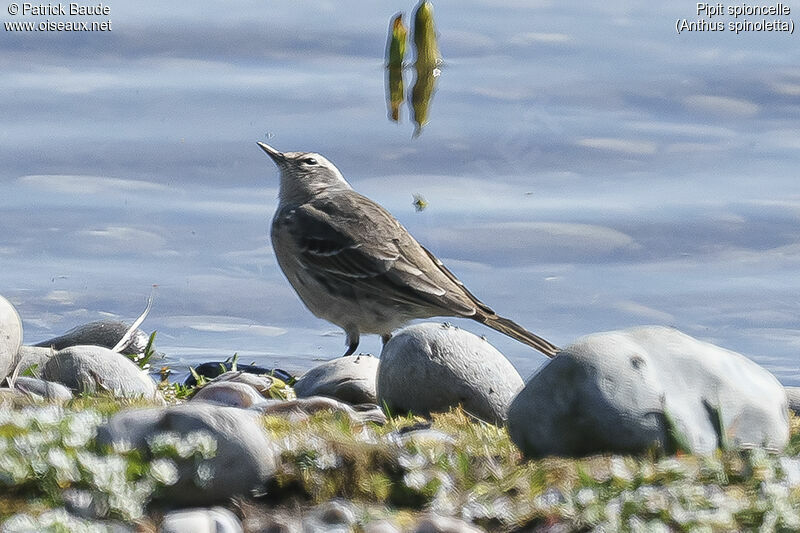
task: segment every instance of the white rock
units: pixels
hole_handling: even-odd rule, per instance
[[[203,402],[191,402],[166,408],[132,409],[119,412],[98,429],[97,443],[102,446],[129,447],[139,450],[148,458],[151,444],[169,434],[184,439],[204,433],[216,442],[216,450],[212,456],[204,459],[197,456],[177,461],[178,481],[170,487],[165,487],[163,497],[167,500],[180,503],[205,504],[223,501],[235,495],[249,495],[253,491],[260,491],[275,471],[277,452],[264,430],[261,417],[257,412],[238,408],[218,406]]]
[[[318,365],[301,376],[296,382],[293,387],[298,397],[319,396],[328,396],[351,404],[376,403],[377,399],[376,390],[376,377],[379,360],[371,355],[354,355],[343,357],[339,357]]]
[[[352,504],[344,500],[335,499],[319,505],[310,511],[303,519],[303,527],[304,533],[349,533],[353,531],[356,523],[356,517],[354,508]]]
[[[710,453],[721,444],[733,447],[763,446],[780,450],[787,444],[789,432],[786,395],[782,386],[769,372],[740,354],[700,341],[671,328],[647,326],[586,336],[567,347],[530,379],[509,410],[508,427],[512,439],[527,456],[641,452],[656,445],[670,452],[681,438],[691,452]]]
[[[211,382],[203,387],[192,397],[191,401],[204,401],[234,407],[248,408],[265,403],[265,398],[252,386],[245,383],[233,381],[221,381],[219,382]]]
[[[275,382],[273,378],[267,375],[262,375],[239,371],[227,371],[212,379],[209,383],[233,382],[246,384],[256,389],[260,394],[266,398],[270,398],[270,392]]]
[[[352,406],[329,397],[319,396],[305,398],[299,398],[291,400],[268,400],[262,404],[255,406],[258,411],[266,415],[285,416],[291,420],[304,420],[314,413],[321,411],[328,411],[344,413],[355,423],[362,423],[371,422],[381,425],[386,423],[386,416],[376,404],[363,404]]]
[[[211,508],[195,508],[169,512],[163,518],[160,531],[164,533],[241,533],[243,529],[239,519],[230,511],[222,507],[213,507]]]
[[[18,367],[21,373],[31,368],[33,376],[40,377],[46,363],[55,352],[52,348],[48,348],[23,345],[19,347],[16,360],[14,364],[14,368]]]
[[[391,522],[387,520],[379,520],[370,522],[364,525],[364,533],[401,533],[401,530]]]
[[[482,419],[496,423],[504,422],[509,404],[523,386],[523,382],[517,371],[505,357],[485,340],[464,330],[444,324],[424,323],[406,327],[395,334],[385,345],[382,352],[377,377],[377,393],[380,406],[386,404],[392,413],[409,411],[426,417],[432,412],[442,412],[461,404],[465,410]]]
[[[23,337],[22,324],[21,320],[14,306],[6,299],[0,296],[0,381],[10,373],[17,358],[17,353],[21,345]]]
[[[95,394],[106,391],[117,397],[134,398],[160,399],[161,396],[153,379],[125,356],[99,346],[72,346],[56,352],[46,363],[42,374],[44,379],[60,383],[72,389],[84,393]]]

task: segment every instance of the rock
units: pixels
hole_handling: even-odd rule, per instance
[[[262,489],[276,469],[276,449],[269,440],[258,412],[230,407],[224,407],[202,402],[190,402],[186,404],[163,408],[131,409],[119,412],[98,429],[97,442],[100,446],[127,446],[137,449],[146,457],[150,457],[150,446],[165,438],[197,439],[198,432],[207,434],[216,441],[216,450],[212,457],[202,458],[195,455],[185,459],[176,459],[178,470],[178,480],[174,485],[164,488],[163,498],[172,502],[201,505],[224,501],[235,495],[247,496]]]
[[[757,446],[782,449],[788,441],[789,432],[786,395],[783,388],[769,372],[740,354],[700,341],[671,328],[648,326],[585,336],[567,347],[530,379],[509,410],[508,427],[511,438],[527,456],[560,455],[572,456],[599,453],[641,453],[657,445],[668,452],[679,448],[696,453],[708,454],[720,445],[738,448]]]
[[[154,399],[159,400],[161,396],[153,379],[125,356],[99,346],[72,346],[56,352],[46,363],[42,374],[45,380],[58,382],[81,393],[94,394],[105,391],[117,397]]]
[[[316,366],[301,376],[293,386],[298,397],[319,396],[328,396],[350,404],[377,403],[376,386],[376,374],[379,360],[371,355],[352,355],[354,356],[339,357]]]
[[[381,425],[386,423],[386,416],[378,406],[373,404],[364,404],[356,406],[352,406],[331,398],[321,396],[282,401],[278,400],[268,400],[263,404],[256,406],[263,414],[268,415],[287,416],[291,419],[300,420],[305,419],[312,414],[319,411],[327,410],[345,413],[353,422],[360,423],[371,422]]]
[[[204,401],[233,407],[248,408],[265,403],[265,399],[255,388],[248,384],[232,381],[224,381],[220,382],[212,382],[206,385],[198,391],[191,399],[193,401]]]
[[[793,411],[796,415],[800,416],[800,387],[785,387],[785,390],[787,397],[789,409]]]
[[[290,511],[284,510],[274,510],[263,505],[256,511],[249,511],[245,516],[243,523],[245,531],[256,533],[307,533],[303,528],[302,521],[297,510]]]
[[[59,383],[52,382],[25,376],[18,376],[14,381],[14,388],[20,391],[30,394],[35,395],[47,400],[62,402],[71,400],[73,396],[69,389]]]
[[[31,368],[32,374],[37,377],[41,376],[45,365],[55,352],[53,349],[49,348],[22,345],[19,348],[14,366],[19,368],[21,373]]]
[[[485,340],[464,330],[444,324],[423,323],[407,327],[399,331],[384,345],[377,374],[377,390],[379,405],[386,405],[392,413],[409,412],[427,417],[432,412],[443,412],[460,405],[468,412],[484,420],[494,423],[503,423],[508,407],[515,395],[523,386],[523,381],[509,361]]]
[[[275,382],[273,378],[267,375],[261,375],[249,373],[241,371],[228,371],[213,379],[210,383],[231,382],[242,383],[250,386],[256,389],[258,393],[266,398],[270,398],[270,390],[273,386]]]
[[[356,523],[356,518],[354,509],[352,504],[343,500],[336,499],[321,504],[316,507],[307,515],[303,521],[303,529],[305,533],[318,533],[335,532],[348,533],[352,531]]]
[[[460,519],[438,515],[431,513],[420,519],[413,531],[415,533],[483,533],[484,530]]]
[[[0,381],[10,373],[17,358],[17,354],[23,340],[22,322],[14,306],[6,299],[0,296]]]
[[[400,529],[388,520],[378,520],[367,523],[364,527],[364,533],[401,533]]]
[[[131,325],[118,320],[108,319],[80,325],[59,336],[35,344],[36,347],[54,347],[57,351],[68,347],[82,345],[89,345],[100,346],[110,349],[115,346],[129,329]],[[149,340],[149,335],[140,329],[137,329],[121,352],[125,354],[138,354],[143,352]]]
[[[221,507],[188,509],[166,513],[162,521],[160,531],[162,533],[243,533],[242,525],[237,517],[228,509]]]
[[[223,362],[207,362],[197,366],[193,369],[197,374],[206,378],[215,378],[221,374],[232,370],[233,363],[229,361]],[[280,369],[270,369],[263,367],[252,365],[237,363],[237,371],[245,372],[250,374],[274,376],[279,379],[285,382],[289,382],[292,378],[290,374]],[[184,385],[191,386],[196,386],[197,382],[194,376],[190,373],[184,381]]]

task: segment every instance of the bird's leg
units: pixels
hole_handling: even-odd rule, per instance
[[[392,335],[391,333],[388,333],[381,336],[382,340],[382,344],[384,345],[391,339]]]
[[[342,357],[351,355],[355,352],[359,344],[360,336],[358,330],[353,331],[346,331],[346,342],[348,347],[346,351]]]

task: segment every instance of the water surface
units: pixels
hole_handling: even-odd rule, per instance
[[[383,60],[388,23],[397,10],[410,13],[413,3],[200,1],[187,8],[161,2],[110,2],[111,33],[4,33],[0,42],[0,114],[0,200],[4,230],[0,236],[1,293],[18,305],[28,342],[39,341],[84,322],[108,316],[133,319],[143,308],[152,285],[157,284],[155,306],[144,327],[158,332],[158,347],[176,367],[240,353],[241,359],[298,371],[344,352],[344,335],[307,312],[279,271],[268,241],[268,226],[276,204],[277,170],[254,142],[266,139],[280,150],[316,150],[335,162],[356,189],[383,204],[490,306],[561,346],[584,334],[642,324],[665,324],[746,354],[772,370],[784,384],[800,385],[797,350],[800,345],[800,192],[798,188],[800,89],[795,37],[778,33],[675,34],[675,19],[693,16],[693,5],[659,5],[623,1],[577,7],[558,2],[482,1],[436,1],[436,20],[445,62],[430,109],[431,121],[417,138],[405,107],[399,125],[387,120]],[[463,319],[456,324],[487,337],[527,376],[545,360],[536,351]],[[365,336],[360,349],[378,354],[381,341]],[[412,204],[415,194],[423,195],[429,207],[418,213]]]

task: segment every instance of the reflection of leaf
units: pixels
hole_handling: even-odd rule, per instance
[[[419,68],[420,62],[430,68],[437,66],[441,63],[441,57],[438,48],[433,18],[433,7],[430,1],[422,0],[417,8],[414,19],[414,42],[416,49],[416,62]]]
[[[413,112],[413,118],[416,125],[414,136],[418,136],[421,133],[422,127],[428,123],[429,106],[435,87],[435,80],[439,73],[439,69],[423,65],[418,62],[416,65],[416,79],[412,91],[411,100]]]
[[[403,23],[402,19],[403,15],[399,13],[393,19],[390,25],[389,36],[387,47],[387,101],[390,111],[389,115],[391,120],[395,121],[399,121],[399,111],[404,99],[403,63],[405,54],[407,35],[407,29]]]
[[[398,13],[393,19],[390,26],[389,37],[389,41],[387,47],[387,66],[390,68],[402,68],[406,47],[407,33],[407,29],[403,23],[402,18],[402,13]]]
[[[414,43],[416,50],[416,79],[412,91],[411,100],[416,128],[413,136],[418,136],[421,132],[423,126],[428,123],[429,107],[435,84],[435,79],[439,74],[438,67],[441,63],[441,57],[438,48],[433,18],[433,6],[428,0],[422,0],[416,10],[414,18]]]
[[[388,67],[387,82],[387,98],[390,110],[390,118],[396,122],[399,121],[399,111],[404,99],[404,85],[402,67]]]

